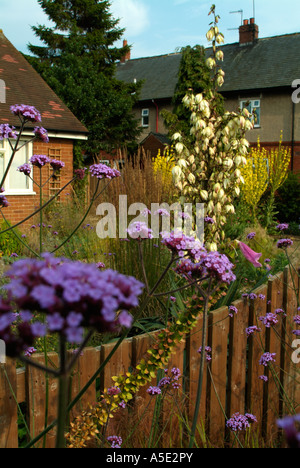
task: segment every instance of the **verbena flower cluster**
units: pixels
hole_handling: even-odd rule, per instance
[[[300,422],[300,414],[296,414],[298,415],[288,416],[277,420],[277,426],[282,429],[283,429],[285,433],[286,439],[290,448],[300,448],[300,432],[299,428]]]
[[[289,228],[289,224],[287,223],[281,223],[280,225],[279,223],[276,227],[277,230],[282,231],[287,230]]]
[[[107,178],[108,179],[112,179],[120,176],[121,174],[119,170],[110,167],[102,163],[98,163],[100,164],[95,164],[90,166],[90,171],[91,175],[99,179]]]
[[[293,245],[293,241],[290,239],[279,239],[277,243],[277,247],[280,248],[284,249],[289,247]]]
[[[185,257],[187,250],[190,256],[197,260],[201,258],[201,254],[203,250],[202,244],[192,236],[187,236],[180,231],[175,230],[171,232],[162,232],[161,234],[162,238],[161,242],[170,250],[175,253],[180,257]]]
[[[16,139],[17,137],[17,135],[15,131],[15,127],[11,127],[7,124],[0,124],[0,140],[7,139]]]
[[[180,258],[175,268],[176,273],[191,277],[209,276],[214,278],[218,281],[230,284],[233,280],[234,282],[236,278],[232,270],[234,266],[229,260],[227,256],[216,251],[207,251],[202,245],[202,244],[193,237],[189,237],[182,234],[172,232],[168,235],[167,233],[162,233],[162,244],[163,244],[174,253],[177,253]],[[181,258],[187,256],[190,258]]]
[[[152,239],[153,235],[153,231],[149,228],[148,227],[146,223],[138,221],[130,223],[130,224],[127,230],[128,233],[131,238],[140,240],[145,239]]]
[[[237,412],[238,413],[233,414],[231,418],[226,422],[227,427],[232,431],[234,432],[243,431],[250,427],[251,422],[252,423],[257,422],[256,418],[253,414],[247,413],[243,415]]]
[[[123,441],[121,437],[119,436],[114,435],[112,436],[107,437],[107,441],[111,443],[111,448],[121,448]]]
[[[0,208],[3,207],[8,207],[9,205],[7,198],[3,195],[4,190],[2,187],[0,190]]]
[[[206,346],[205,349],[206,361],[209,362],[212,360],[211,354],[212,350],[210,346]],[[200,346],[197,352],[200,354],[202,353],[202,347]]]
[[[265,352],[261,357],[259,361],[259,364],[265,366],[266,368],[269,364],[270,363],[275,362],[276,353]]]
[[[30,163],[35,166],[40,168],[42,167],[48,163],[50,163],[50,158],[45,155],[33,155],[30,159]]]
[[[33,134],[34,132],[36,138],[46,143],[50,142],[49,141],[48,133],[46,129],[42,127],[35,127],[33,131]]]
[[[5,341],[8,356],[14,357],[19,355],[34,343],[35,338],[43,336],[47,333],[58,333],[64,335],[67,341],[73,343],[81,343],[83,336],[84,328],[94,329],[100,332],[119,330],[123,326],[127,327],[132,325],[132,318],[128,311],[138,305],[138,297],[142,292],[143,284],[132,277],[128,277],[112,270],[100,271],[95,264],[88,264],[61,258],[56,258],[49,254],[45,254],[43,259],[27,259],[16,261],[5,275],[11,281],[3,287],[8,295],[0,300],[0,339]],[[45,314],[45,320],[40,322],[37,318],[37,312]],[[17,321],[15,312],[19,312]]]
[[[25,120],[33,122],[41,122],[41,115],[39,111],[33,106],[31,106],[22,104],[20,105],[14,105],[10,107],[11,112],[15,115],[18,116],[23,117]]]
[[[179,389],[181,385],[180,386],[179,380],[181,376],[181,372],[179,368],[175,367],[173,367],[170,372],[170,376],[169,374],[169,370],[168,369],[164,369],[165,375],[164,377],[160,379],[157,386],[151,386],[147,389],[147,393],[153,396],[156,396],[161,394],[163,388],[167,388],[171,386],[175,390]]]

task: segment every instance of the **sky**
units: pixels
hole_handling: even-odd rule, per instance
[[[238,41],[238,29],[243,19],[248,19],[254,16],[259,28],[259,38],[300,32],[300,0],[213,0],[209,2],[205,0],[111,0],[111,11],[115,19],[120,19],[119,26],[125,29],[124,37],[132,47],[131,58],[137,58],[172,53],[181,48],[188,45],[193,46],[197,44],[209,46],[205,37],[212,17],[207,15],[213,2],[216,6],[216,13],[221,16],[219,28],[225,37],[225,43],[233,43]],[[39,24],[52,25],[36,0],[0,0],[0,28],[17,49],[28,54],[27,44],[41,45],[40,41],[34,34],[31,27]]]

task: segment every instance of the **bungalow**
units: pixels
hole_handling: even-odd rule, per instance
[[[220,91],[225,99],[226,110],[233,111],[246,106],[256,114],[255,128],[247,133],[247,137],[250,143],[254,145],[259,137],[262,146],[269,148],[277,146],[282,131],[283,135],[283,144],[291,148],[292,156],[291,168],[296,171],[300,170],[300,108],[297,87],[300,83],[300,61],[299,57],[300,43],[300,33],[289,34],[259,39],[259,29],[253,18],[243,22],[239,29],[239,42],[221,46],[224,53],[224,61],[221,65],[225,73],[225,82]],[[118,78],[127,82],[135,80],[145,80],[139,101],[134,110],[136,116],[140,118],[144,131],[141,137],[140,143],[148,142],[148,138],[167,133],[163,120],[159,114],[162,109],[172,109],[172,99],[176,85],[181,59],[180,52],[161,56],[135,59],[129,57],[118,64],[117,73]],[[207,57],[211,55],[211,48],[206,48]]]
[[[0,124],[9,124],[18,130],[20,126],[20,119],[11,113],[11,106],[23,104],[33,106],[41,113],[42,123],[28,123],[22,136],[21,145],[27,141],[29,142],[17,152],[4,185],[4,193],[8,200],[9,205],[4,212],[7,219],[12,223],[17,223],[30,214],[38,204],[39,196],[39,190],[32,180],[16,170],[18,167],[28,162],[33,154],[45,155],[52,159],[61,160],[65,165],[59,176],[46,184],[43,190],[43,196],[48,197],[54,194],[68,182],[73,176],[73,145],[76,140],[87,140],[88,129],[79,121],[33,68],[24,57],[10,42],[0,29]],[[0,142],[0,179],[3,175],[11,154],[9,142],[3,138]],[[48,132],[49,142],[32,140],[33,130],[37,125],[43,126]],[[43,169],[43,184],[49,179],[51,169],[49,165]],[[34,180],[38,175],[38,170],[35,166],[32,171]]]

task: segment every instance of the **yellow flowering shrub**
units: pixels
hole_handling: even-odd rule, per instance
[[[250,152],[247,158],[247,163],[241,170],[244,181],[242,191],[244,199],[247,204],[252,210],[254,215],[257,206],[262,196],[267,189],[269,183],[268,164],[268,155],[266,149],[261,148],[259,139],[258,141],[257,148],[251,148]]]
[[[175,165],[174,150],[172,146],[170,147],[167,146],[162,155],[159,149],[157,156],[153,160],[153,169],[155,174],[159,174],[162,179],[163,184],[166,186],[170,186],[172,183],[172,170]]]
[[[247,164],[241,170],[244,181],[242,192],[245,202],[252,210],[253,215],[255,215],[257,207],[262,197],[268,189],[270,190],[269,199],[267,204],[267,208],[272,215],[272,212],[275,192],[279,189],[286,179],[291,158],[291,150],[282,146],[282,132],[281,134],[278,148],[270,150],[261,147],[259,138],[256,148],[251,148],[250,152],[247,158]]]
[[[280,188],[287,178],[289,165],[291,160],[291,152],[290,148],[282,147],[282,131],[281,134],[278,148],[270,151],[268,154],[269,168],[269,182],[270,188],[272,193],[274,193]]]

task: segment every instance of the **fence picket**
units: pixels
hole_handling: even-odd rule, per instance
[[[32,366],[27,366],[25,376],[27,411],[28,427],[32,438],[42,432],[45,427],[56,419],[57,413],[58,379],[48,376],[42,371]],[[45,448],[55,448],[55,442],[56,430],[54,428],[43,438],[36,444],[35,448],[41,448],[45,445]],[[55,353],[48,353],[47,357],[48,363],[47,362],[48,367],[57,368],[58,366],[58,355]],[[32,360],[44,365],[45,365],[45,360],[44,355],[38,354],[31,357]],[[47,402],[46,393],[48,390],[48,405]]]
[[[7,358],[5,364],[0,364],[0,448],[18,448],[18,428],[17,421],[18,417],[15,399],[17,392],[17,382],[15,362],[12,360]]]
[[[195,326],[187,337],[186,355],[187,369],[186,389],[188,401],[187,402],[188,419],[191,425],[195,409],[195,403],[198,386],[198,380],[200,365],[200,355],[197,350],[201,347],[202,340],[203,324],[203,316],[200,315],[197,320],[197,325]],[[205,425],[207,420],[206,415],[206,404],[207,400],[206,396],[207,384],[207,362],[205,361],[203,380],[200,405],[197,427],[196,440],[198,446],[201,446],[205,437],[206,431]]]
[[[222,446],[224,443],[225,428],[226,412],[226,398],[227,376],[227,359],[228,345],[229,321],[228,308],[225,307],[209,315],[210,340],[209,345],[212,350],[212,359],[209,366],[210,370],[208,378],[209,408],[209,428],[208,430],[210,442],[215,446]]]

